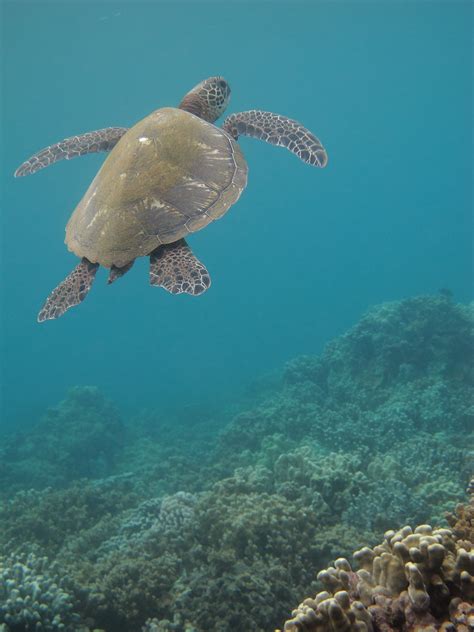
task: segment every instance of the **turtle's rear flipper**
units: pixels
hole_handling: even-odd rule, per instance
[[[38,322],[42,322],[49,319],[54,319],[58,318],[62,315],[70,308],[82,302],[90,289],[98,268],[100,264],[93,264],[84,257],[70,274],[52,291],[38,315]]]
[[[206,291],[211,283],[210,277],[206,268],[194,255],[184,239],[176,242],[160,246],[150,254],[150,284],[154,286],[160,286],[173,294],[185,293],[193,295],[198,295]]]
[[[125,133],[128,128],[105,128],[65,139],[55,144],[41,150],[32,156],[19,167],[15,172],[15,177],[20,177],[34,173],[60,160],[64,159],[68,160],[82,155],[104,151],[110,151]]]

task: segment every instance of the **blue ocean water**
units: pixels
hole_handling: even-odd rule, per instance
[[[2,66],[1,383],[1,423],[21,428],[74,385],[94,384],[125,409],[168,406],[229,397],[257,377],[299,354],[319,351],[328,340],[345,331],[371,305],[449,288],[458,302],[472,299],[472,2],[315,2],[196,2],[184,3],[4,2],[2,6]],[[301,121],[323,141],[330,160],[326,170],[311,169],[288,152],[245,137],[239,141],[249,164],[249,187],[225,218],[188,239],[197,256],[207,265],[214,283],[200,298],[173,296],[148,286],[147,262],[141,259],[125,277],[109,288],[102,270],[85,302],[56,321],[36,324],[36,315],[47,295],[78,262],[63,243],[65,225],[105,156],[93,155],[55,165],[28,178],[14,180],[13,170],[34,151],[68,136],[108,126],[129,126],[158,107],[178,104],[183,95],[202,78],[222,74],[232,86],[230,113],[255,108],[279,112]]]

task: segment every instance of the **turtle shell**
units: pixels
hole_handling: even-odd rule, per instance
[[[204,227],[212,221],[221,217],[239,197],[247,182],[247,164],[236,142],[226,132],[190,113],[176,108],[163,108],[154,112],[127,131],[111,152],[73,213],[66,227],[66,244],[76,255],[107,267],[113,266],[122,267],[137,257],[147,255],[161,244],[171,243]]]

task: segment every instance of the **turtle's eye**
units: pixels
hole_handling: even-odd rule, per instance
[[[227,97],[230,93],[230,89],[229,85],[226,80],[222,79],[220,79],[215,82],[216,90]]]

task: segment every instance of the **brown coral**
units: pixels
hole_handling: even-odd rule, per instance
[[[474,476],[470,481],[466,490],[470,498],[470,502],[466,504],[459,504],[456,508],[454,513],[447,513],[446,518],[457,540],[474,542]]]
[[[356,573],[345,558],[338,559],[333,566],[319,573],[318,578],[326,590],[318,593],[314,599],[307,599],[293,611],[292,618],[285,623],[284,632],[389,632],[396,629],[405,632],[457,631],[461,632],[474,629],[474,496],[470,495],[470,504],[458,506],[454,515],[447,517],[452,529],[443,528],[435,529],[428,525],[421,525],[413,531],[409,525],[396,532],[390,530],[385,534],[383,543],[371,549],[366,547],[354,553],[354,558],[360,568]]]

